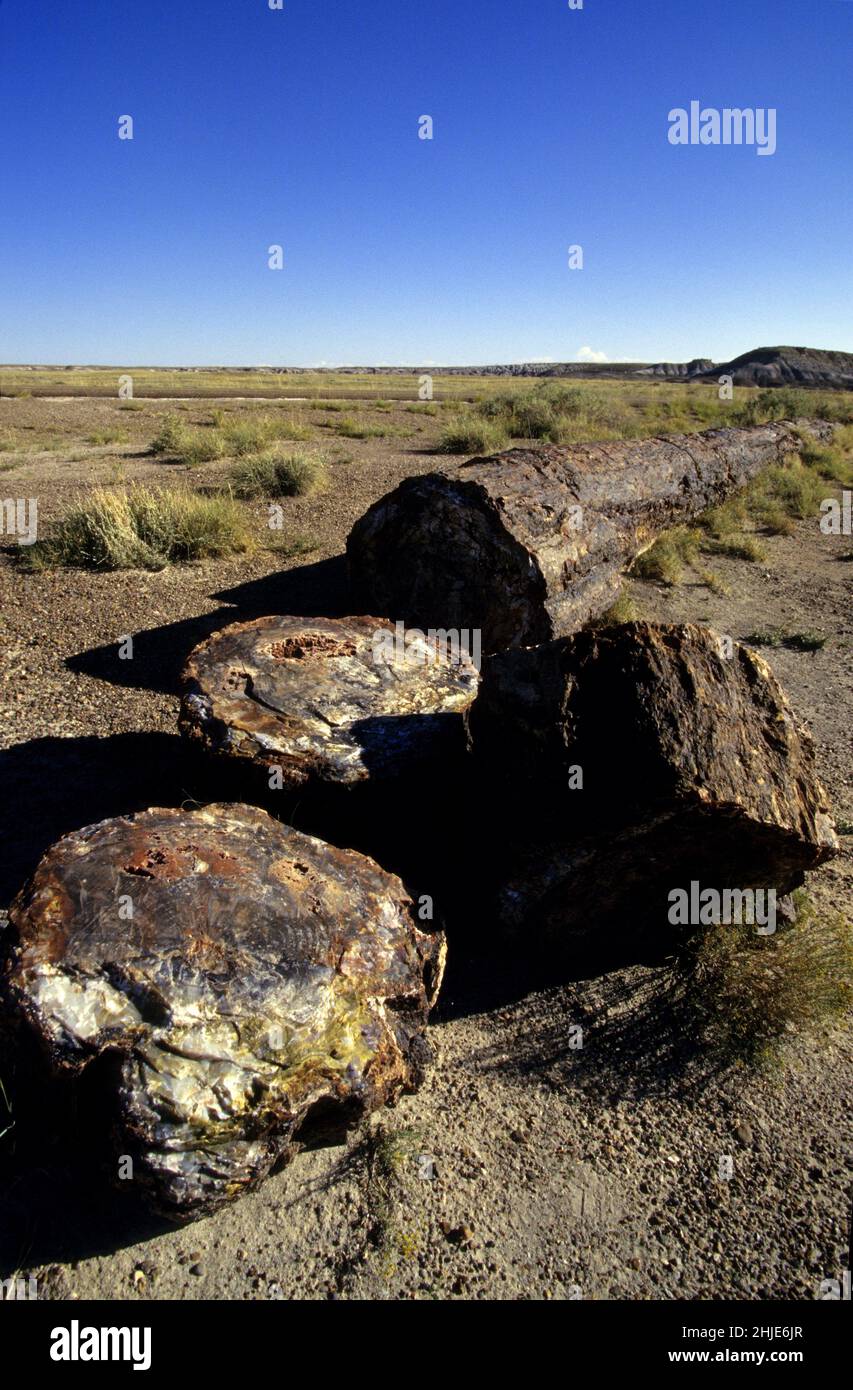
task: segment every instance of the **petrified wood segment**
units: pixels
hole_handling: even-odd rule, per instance
[[[296,789],[311,783],[349,785],[395,777],[463,746],[462,716],[476,694],[479,673],[465,650],[442,649],[441,641],[424,634],[406,633],[383,619],[356,617],[343,619],[270,617],[226,627],[192,652],[185,667],[180,726],[182,733],[200,740],[210,752],[249,760],[264,770],[281,768],[281,786]]]
[[[365,1113],[417,1085],[429,1053],[423,1029],[442,974],[444,945],[442,935],[421,932],[402,882],[365,857],[298,833],[251,806],[219,804],[195,811],[156,809],[103,822],[64,837],[49,850],[11,908],[3,991],[6,1009],[36,1030],[57,1072],[77,1072],[103,1052],[115,1058],[108,1097],[116,1112],[118,1152],[134,1158],[135,1174],[155,1207],[181,1221],[209,1211],[267,1175],[274,1163],[319,1132],[340,1132]]]
[[[519,448],[488,458],[473,459],[449,473],[412,477],[372,506],[354,526],[346,543],[351,580],[359,599],[374,611],[421,626],[481,629],[484,652],[540,643],[574,632],[607,609],[619,591],[622,568],[666,528],[695,516],[744,486],[765,466],[782,461],[800,447],[798,430],[818,439],[830,438],[834,427],[820,422],[797,421],[643,440],[556,447]]]
[[[713,889],[771,887],[784,894],[802,882],[804,874],[838,851],[827,797],[817,776],[812,738],[796,722],[782,690],[764,660],[753,651],[700,626],[634,623],[598,632],[586,632],[532,649],[508,651],[486,660],[479,696],[468,718],[473,750],[486,782],[499,776],[505,816],[512,821],[521,806],[521,846],[501,892],[501,917],[517,929],[585,933],[609,925],[629,932],[646,918],[666,934],[668,892],[696,880]]]

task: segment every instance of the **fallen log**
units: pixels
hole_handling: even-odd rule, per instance
[[[416,1087],[431,1054],[423,1030],[442,975],[443,936],[418,929],[414,907],[401,882],[368,858],[301,834],[251,806],[215,804],[196,811],[155,809],[102,822],[62,838],[45,854],[29,884],[16,897],[3,935],[2,1012],[42,1043],[54,1074],[77,1074],[98,1057],[112,1061],[98,1073],[107,1108],[114,1114],[122,1188],[138,1187],[156,1209],[179,1221],[206,1213],[261,1180],[276,1163],[319,1136],[340,1135],[367,1112]]]
[[[742,488],[766,466],[782,461],[800,448],[800,432],[820,441],[831,437],[834,426],[820,422],[798,421],[633,441],[513,449],[493,457],[472,459],[447,474],[434,473],[411,478],[373,505],[355,524],[346,543],[350,577],[357,600],[372,610],[417,626],[481,630],[484,652],[535,644],[574,632],[606,611],[620,591],[622,569],[666,528],[692,518]]]
[[[795,720],[783,691],[763,659],[752,650],[699,626],[633,623],[601,631],[589,631],[535,648],[503,652],[485,661],[479,695],[468,717],[472,750],[496,817],[496,838],[504,822],[505,852],[495,856],[507,866],[499,894],[499,919],[513,932],[573,947],[581,937],[647,935],[658,945],[672,945],[684,925],[670,917],[670,893],[697,884],[718,894],[736,890],[772,890],[780,898],[802,883],[805,874],[839,850],[826,794],[817,776],[812,738]]]
[[[216,633],[192,652],[184,668],[179,730],[211,753],[277,778],[278,788],[303,790],[325,784],[346,787],[401,777],[464,751],[463,714],[477,693],[478,671],[464,644],[451,650],[437,636],[409,631],[378,618],[313,619],[284,616],[236,624]]]

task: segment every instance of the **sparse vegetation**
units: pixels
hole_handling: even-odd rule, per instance
[[[123,430],[106,429],[94,432],[87,437],[87,442],[92,445],[100,446],[119,443],[120,444],[127,443],[129,438],[127,432]]]
[[[785,647],[791,650],[807,652],[821,650],[829,640],[827,636],[810,631],[786,633],[778,629],[757,630],[743,640],[751,646],[761,646],[773,648]]]
[[[134,487],[123,491],[95,488],[83,501],[70,507],[51,528],[47,537],[21,551],[22,562],[35,569],[62,566],[113,570],[134,568],[159,569],[173,563],[247,552],[253,544],[244,512],[233,499],[225,497],[203,497],[187,491]]]
[[[627,589],[623,588],[616,600],[594,625],[598,627],[612,627],[636,621],[639,617],[639,612],[635,601]]]
[[[786,1033],[793,1028],[812,1028],[832,1019],[853,1003],[853,931],[841,913],[831,912],[818,916],[804,892],[795,894],[796,918],[793,924],[779,922],[773,935],[759,935],[753,925],[719,925],[708,929],[686,948],[680,964],[686,987],[686,999],[708,1044],[728,1059],[758,1064],[775,1060]]]
[[[192,428],[172,415],[166,415],[160,430],[151,443],[150,449],[153,454],[169,459],[174,462],[192,466],[221,457],[224,447],[222,436],[218,431]]]
[[[460,415],[449,419],[442,430],[438,447],[442,452],[472,455],[478,454],[485,455],[496,452],[504,448],[508,441],[505,429],[500,425],[485,419],[476,420],[476,417]]]
[[[667,531],[634,561],[632,572],[640,578],[657,581],[670,585],[677,584],[681,578],[685,568],[693,565],[698,555],[701,533],[695,528],[680,526]]]
[[[240,498],[271,497],[286,497],[303,495],[314,491],[324,483],[326,476],[326,465],[319,456],[300,452],[285,454],[273,450],[246,459],[232,469],[230,479],[234,495]]]

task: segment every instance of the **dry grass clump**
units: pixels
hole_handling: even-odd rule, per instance
[[[667,531],[656,540],[654,544],[636,558],[631,572],[641,578],[674,585],[680,581],[685,568],[693,565],[698,557],[701,537],[701,533],[695,528],[680,526]]]
[[[318,456],[299,451],[288,453],[272,450],[244,460],[233,468],[230,475],[231,487],[235,496],[242,498],[299,496],[314,492],[325,483],[327,472],[324,460]]]
[[[506,447],[508,438],[505,428],[501,425],[487,419],[478,419],[474,416],[458,415],[447,420],[440,434],[439,448],[442,452],[471,455],[487,455],[497,452]]]
[[[160,569],[169,564],[247,552],[254,547],[244,511],[231,497],[203,496],[187,491],[136,487],[125,490],[93,489],[84,500],[70,507],[51,528],[47,537],[28,548],[21,558],[31,568],[62,566],[108,570],[140,568]]]
[[[796,919],[792,924],[777,925],[775,934],[760,936],[752,925],[717,925],[704,931],[683,953],[678,967],[685,990],[685,999],[705,1044],[729,1059],[755,1064],[775,1060],[786,1033],[819,1026],[845,1011],[853,1002],[853,928],[840,912],[818,916],[804,892],[795,893]]]

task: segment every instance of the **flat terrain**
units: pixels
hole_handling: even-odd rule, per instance
[[[27,1169],[0,1174],[0,1262],[3,1272],[36,1273],[42,1298],[103,1298],[816,1298],[822,1278],[839,1278],[849,1259],[852,1039],[841,1025],[790,1040],[783,1065],[757,1072],[694,1056],[667,1002],[667,970],[635,961],[596,979],[552,983],[525,992],[451,940],[452,969],[431,1032],[439,1058],[424,1089],[373,1120],[347,1147],[305,1154],[229,1210],[188,1228],[167,1231],[144,1218],[126,1198],[105,1198],[95,1173],[55,1147]],[[114,398],[0,396],[0,491],[4,497],[38,498],[40,531],[94,485],[212,488],[226,482],[233,460],[188,466],[153,457],[148,446],[170,413],[197,429],[265,413],[292,417],[303,449],[328,460],[328,485],[320,493],[284,499],[285,533],[271,538],[263,501],[245,503],[259,546],[249,555],[148,571],[23,570],[10,537],[0,561],[2,864],[0,907],[6,906],[47,845],[63,832],[119,812],[201,796],[176,731],[178,672],[190,647],[229,622],[274,612],[340,614],[349,606],[341,554],[349,527],[371,502],[404,477],[448,464],[436,447],[447,414],[484,384],[453,382],[457,403],[419,404],[414,380],[404,401],[351,381],[326,379],[334,404],[239,400],[144,400],[131,410]],[[786,535],[767,535],[761,562],[714,556],[712,588],[690,572],[678,585],[629,581],[640,616],[708,623],[740,640],[762,629],[826,637],[817,651],[765,650],[799,716],[815,733],[821,771],[843,830],[844,855],[809,881],[816,909],[850,909],[853,863],[851,538],[824,536],[811,516]],[[712,423],[716,397],[710,388],[633,384],[618,395],[621,413],[650,406],[643,429]],[[580,1021],[586,1032],[581,1052],[566,1047],[567,1026]],[[134,635],[133,660],[119,659],[119,638]],[[733,1178],[719,1179],[720,1158],[733,1157]]]

